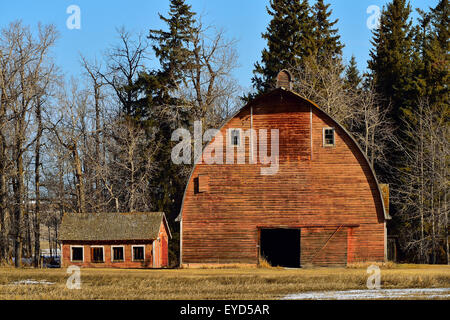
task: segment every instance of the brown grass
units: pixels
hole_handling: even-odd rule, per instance
[[[347,265],[347,268],[352,269],[367,269],[369,266],[374,265],[378,266],[381,269],[392,269],[397,268],[398,265],[396,263],[388,261],[389,262],[362,262],[352,263]]]
[[[258,268],[271,269],[275,268],[279,268],[280,267],[275,267],[270,264],[270,263],[265,257],[261,256],[259,259],[259,263]]]
[[[328,268],[288,270],[281,268],[198,269],[160,270],[87,269],[81,269],[82,290],[70,290],[66,288],[67,274],[65,269],[24,269],[0,268],[0,299],[165,299],[278,299],[288,294],[312,291],[366,289],[367,274],[365,269],[361,264],[360,268]],[[450,266],[395,265],[395,267],[381,270],[382,288],[450,288]],[[56,283],[52,285],[38,284],[32,285],[18,285],[13,283],[25,279],[42,280]]]

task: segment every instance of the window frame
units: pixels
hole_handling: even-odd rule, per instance
[[[105,250],[104,246],[98,245],[93,245],[95,246],[90,246],[91,252],[91,262],[94,263],[105,263]],[[102,261],[94,261],[93,259],[94,257],[92,248],[93,249],[95,248],[101,248],[102,250],[102,254],[103,258]]]
[[[111,248],[111,262],[124,262],[125,260],[125,246],[123,245],[112,245]],[[114,257],[114,248],[122,248],[123,258],[122,260],[115,260]]]
[[[85,260],[84,250],[84,246],[80,245],[71,245],[70,248],[70,261],[73,262],[84,262]],[[73,251],[72,249],[75,248],[81,248],[82,250],[82,260],[73,260]]]
[[[140,262],[145,261],[145,245],[133,245],[131,246],[132,250],[132,261],[135,262]],[[142,247],[143,249],[143,259],[135,259],[134,248],[136,247]]]
[[[323,130],[323,147],[335,147],[336,145],[336,139],[335,128],[333,127],[324,127]],[[333,134],[333,144],[330,144],[326,143],[326,131],[328,130],[332,130]]]
[[[230,128],[229,130],[228,128],[229,145],[232,147],[240,147],[242,143],[242,128]],[[233,134],[232,136],[233,131],[237,131],[239,132],[239,136],[238,143],[239,144],[235,145],[233,139]]]

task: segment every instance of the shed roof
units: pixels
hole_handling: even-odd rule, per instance
[[[170,232],[164,213],[158,212],[146,212],[144,213],[86,213],[82,214],[78,213],[66,213],[63,217],[60,230],[60,240],[100,241],[133,240],[152,240],[157,239],[160,228],[162,222],[165,221],[169,236]]]

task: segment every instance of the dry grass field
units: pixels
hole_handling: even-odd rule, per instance
[[[239,268],[215,269],[146,270],[81,269],[81,290],[70,290],[66,288],[66,282],[69,276],[64,269],[26,269],[0,268],[0,300],[13,299],[161,299],[279,299],[289,294],[314,291],[337,290],[366,289],[367,274],[365,265],[354,265],[346,268],[283,269],[279,268]],[[394,265],[381,265],[381,288],[450,288],[450,266]]]

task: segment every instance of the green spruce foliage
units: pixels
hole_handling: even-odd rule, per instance
[[[262,34],[263,39],[267,40],[267,48],[263,49],[261,61],[255,64],[254,75],[252,79],[253,84],[258,94],[266,92],[275,87],[275,78],[279,71],[286,68],[295,68],[301,65],[304,59],[313,54],[316,50],[314,42],[314,27],[315,23],[311,13],[311,9],[307,0],[270,0],[270,7],[266,10],[272,18],[266,32]]]
[[[385,7],[384,6],[381,16],[379,29],[375,30],[372,42],[373,48],[370,53],[371,60],[368,62],[374,80],[376,89],[382,96],[386,98],[386,105],[392,102],[392,109],[391,116],[398,126],[401,122],[402,114],[409,108],[413,107],[417,94],[414,83],[413,53],[413,37],[412,22],[410,17],[411,11],[411,6],[407,0],[394,0]]]
[[[357,67],[356,59],[354,55],[353,54],[350,61],[345,71],[345,76],[344,80],[347,90],[351,90],[357,92],[355,91],[359,90],[362,82],[362,79],[359,73],[359,71]]]
[[[315,20],[314,31],[314,46],[316,49],[316,55],[318,62],[323,61],[329,57],[337,58],[341,57],[344,45],[340,41],[340,37],[338,33],[338,29],[334,26],[338,23],[338,19],[331,21],[332,10],[329,10],[330,4],[325,4],[323,0],[317,0],[317,3],[313,7],[312,13]]]
[[[335,26],[338,20],[330,21],[332,12],[329,4],[325,4],[323,0],[319,0],[312,8],[307,0],[272,0],[267,10],[272,19],[265,33],[262,34],[263,39],[267,40],[267,47],[262,50],[261,62],[256,62],[254,70],[253,85],[257,95],[269,91],[275,87],[276,76],[280,70],[285,69],[295,70],[304,66],[307,60],[312,60],[320,64],[330,57],[340,61],[343,46],[338,35],[338,30]]]

